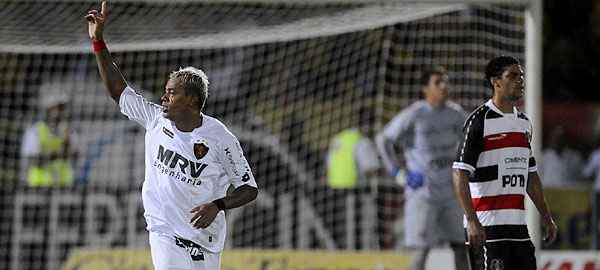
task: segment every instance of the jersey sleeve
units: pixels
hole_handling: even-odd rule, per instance
[[[404,142],[408,141],[407,137],[412,129],[414,113],[413,110],[406,109],[394,117],[376,137],[376,145],[384,165],[388,172],[393,175],[397,170],[400,165],[395,163],[398,158],[401,154],[396,151],[395,146],[401,138]]]
[[[237,138],[231,134],[227,134],[230,136],[224,136],[221,143],[222,143],[219,155],[223,167],[231,184],[236,188],[244,185],[248,185],[254,187],[258,187],[249,165],[245,157],[242,149]]]
[[[457,116],[454,128],[457,135],[458,134],[462,134],[463,128],[468,116],[467,112],[466,112],[461,108],[463,107],[459,107],[459,110],[457,110]]]
[[[479,156],[483,150],[483,122],[484,116],[480,112],[476,112],[468,118],[463,127],[463,135],[457,151],[455,162],[454,162],[452,167],[455,169],[467,170],[472,176],[474,174]]]
[[[157,119],[161,112],[160,110],[160,106],[151,102],[147,101],[144,97],[138,94],[131,88],[128,85],[121,94],[119,101],[119,106],[122,114],[141,125],[146,129],[149,129],[152,123]]]
[[[535,157],[533,149],[531,145],[531,141],[533,137],[532,135],[533,131],[533,128],[531,124],[530,125],[530,129],[528,135],[528,141],[530,152],[528,166],[528,170],[530,173],[538,171]]]
[[[384,139],[388,140],[397,141],[398,139],[403,137],[411,130],[413,119],[414,114],[412,110],[405,110],[394,117],[384,128],[381,134]]]
[[[529,172],[537,172],[537,166],[535,158],[533,154],[533,153],[530,155],[529,162],[529,169],[528,167]],[[530,151],[532,152],[534,151]]]

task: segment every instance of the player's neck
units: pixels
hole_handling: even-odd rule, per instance
[[[492,98],[492,100],[493,104],[501,111],[504,113],[514,113],[513,109],[516,103],[506,98],[496,95],[495,94]]]
[[[197,128],[201,126],[203,122],[203,118],[200,114],[196,117],[187,117],[183,119],[173,121],[177,129],[182,132],[190,132]]]
[[[442,107],[442,105],[446,102],[437,101],[430,98],[425,98],[425,100],[431,107],[432,108],[437,110],[438,109]]]

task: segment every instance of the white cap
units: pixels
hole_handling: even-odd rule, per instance
[[[38,98],[39,106],[42,109],[47,109],[61,104],[65,104],[69,102],[69,97],[68,93],[70,93],[73,87],[73,82],[55,81],[49,81],[45,82],[40,86]]]

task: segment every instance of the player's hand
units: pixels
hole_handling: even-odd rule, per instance
[[[212,203],[205,204],[195,207],[189,212],[193,214],[192,220],[191,218],[190,222],[194,228],[198,229],[202,228],[202,229],[206,228],[213,222],[217,215],[219,211],[218,207],[214,203],[210,202]]]
[[[85,18],[88,22],[88,31],[89,35],[92,40],[103,40],[103,28],[108,16],[108,7],[106,1],[103,1],[101,5],[101,11],[99,12],[96,10],[89,10]]]
[[[558,229],[553,219],[550,215],[549,215],[544,218],[543,219],[545,231],[544,239],[543,240],[547,243],[545,244],[550,244],[554,242],[556,240]]]
[[[406,182],[407,186],[414,190],[418,189],[424,185],[425,181],[425,175],[422,173],[415,171],[407,171],[405,178],[406,178]]]
[[[475,247],[477,247],[484,244],[486,239],[486,234],[484,229],[479,220],[476,219],[468,221],[467,226],[467,233],[469,244]]]

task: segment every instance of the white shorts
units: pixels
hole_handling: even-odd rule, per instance
[[[155,270],[220,270],[220,265],[221,253],[212,253],[199,246],[192,243],[187,240],[181,239],[165,234],[154,232],[149,232],[149,238],[152,260]]]
[[[426,196],[420,193],[414,193],[406,199],[404,210],[405,216],[404,220],[405,244],[408,247],[420,248],[435,246],[444,243],[464,243],[463,213],[455,199],[450,199],[442,204],[438,202],[434,203]]]

